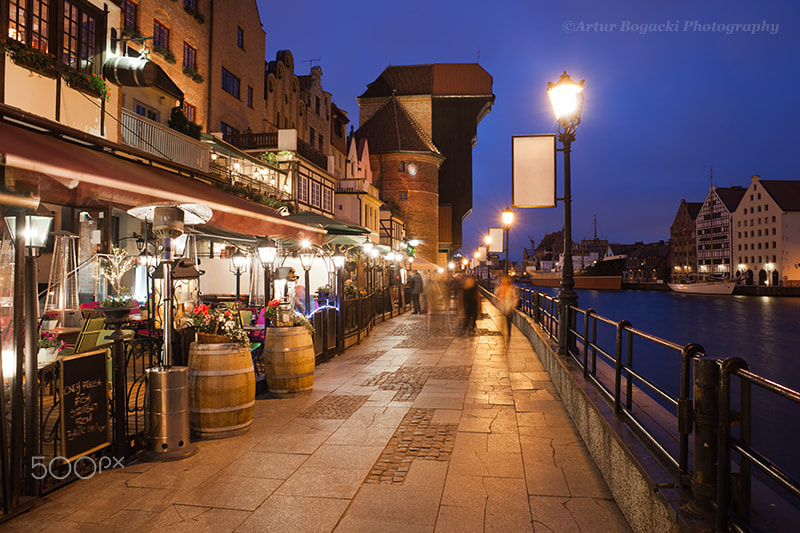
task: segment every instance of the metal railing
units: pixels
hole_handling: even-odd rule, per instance
[[[188,167],[204,172],[208,171],[211,150],[209,146],[197,140],[182,134],[170,128],[143,117],[126,109],[122,109],[120,117],[121,126],[120,131],[121,143],[128,145]]]
[[[683,488],[692,490],[694,508],[716,514],[716,527],[720,530],[749,528],[751,523],[753,467],[773,481],[791,497],[790,505],[800,509],[800,484],[779,465],[753,449],[751,436],[753,412],[750,388],[754,384],[770,395],[768,399],[773,405],[780,397],[800,405],[800,393],[749,371],[745,362],[737,358],[722,360],[706,356],[702,346],[692,343],[683,346],[636,329],[624,320],[616,322],[595,314],[594,310],[571,307],[566,355],[614,408],[615,412],[642,440],[654,456],[674,472]],[[521,288],[520,311],[533,319],[553,342],[557,342],[559,323],[558,299],[534,290]],[[731,376],[739,377],[737,387],[731,385]],[[740,402],[738,409],[730,407],[737,396]],[[795,428],[785,428],[788,436]],[[770,521],[762,512],[761,520]],[[708,441],[717,444],[708,449]],[[642,367],[650,367],[647,375]]]

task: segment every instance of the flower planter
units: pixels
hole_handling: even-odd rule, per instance
[[[43,365],[48,364],[56,360],[59,351],[59,347],[49,347],[47,348],[39,348],[37,359],[39,365]]]
[[[57,320],[43,320],[41,324],[41,329],[45,331],[49,331],[54,329],[56,326],[58,322]]]
[[[188,362],[189,382],[189,420],[191,432],[199,438],[212,439],[232,437],[248,431],[252,423],[255,400],[255,381],[254,370],[249,347],[234,343],[212,343],[206,344],[194,342],[190,345]]]
[[[116,326],[121,325],[128,321],[129,319],[132,308],[130,307],[108,306],[101,306],[96,309],[104,313],[106,323],[110,326]]]
[[[293,326],[289,327],[267,327],[265,333],[264,356],[265,379],[269,392],[278,397],[291,397],[308,394],[312,391],[314,377],[315,357],[312,337],[305,326]]]
[[[230,343],[234,343],[235,341],[227,336],[209,333],[201,332],[197,332],[197,342],[201,344],[213,344]]]

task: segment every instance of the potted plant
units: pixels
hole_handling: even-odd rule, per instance
[[[49,331],[45,331],[41,335],[38,341],[38,360],[39,364],[46,364],[54,361],[63,343],[63,342],[56,337],[56,335]]]
[[[99,309],[105,314],[107,323],[111,325],[119,325],[127,320],[133,307],[138,306],[138,303],[127,288],[121,285],[121,278],[127,271],[135,267],[137,263],[135,259],[129,256],[126,251],[113,245],[111,256],[104,259],[105,263],[102,275],[112,286],[113,294],[106,297],[101,303]]]
[[[58,313],[54,311],[48,311],[44,313],[42,318],[41,327],[42,330],[51,330],[55,328],[57,324],[58,320]]]
[[[332,291],[332,289],[330,285],[326,284],[321,286],[317,288],[317,294],[319,299],[327,299],[329,298]]]
[[[265,319],[265,326],[273,326],[277,325],[277,321],[278,307],[281,301],[277,299],[272,299],[274,300],[269,301],[266,308],[264,313]]]
[[[206,304],[200,304],[194,308],[192,318],[197,334],[197,342],[202,344],[219,343],[235,343],[249,346],[250,340],[247,331],[242,328],[237,322],[232,312],[228,309],[212,311]]]
[[[344,285],[344,296],[346,300],[354,299],[358,299],[359,295],[359,291],[355,283],[351,280],[347,280]]]

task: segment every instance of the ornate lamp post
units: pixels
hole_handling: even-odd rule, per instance
[[[313,249],[310,248],[310,245],[306,245],[299,255],[300,261],[305,274],[305,299],[304,303],[305,307],[305,314],[309,313],[310,299],[310,289],[309,285],[310,281],[310,276],[309,272],[313,262],[314,254]]]
[[[238,304],[240,297],[240,284],[241,274],[247,270],[247,256],[237,249],[230,257],[230,270],[236,275],[236,286],[235,295],[236,301]]]
[[[502,220],[504,228],[504,233],[505,263],[504,272],[507,276],[509,271],[508,265],[509,245],[509,235],[510,227],[513,221],[514,215],[513,209],[512,211],[510,207],[508,207],[503,211],[501,212]]]
[[[264,278],[265,282],[264,293],[264,306],[266,307],[272,296],[272,269],[277,253],[277,249],[272,240],[267,237],[258,242],[257,248],[259,259],[264,269]]]
[[[11,378],[12,428],[22,428],[23,404],[25,433],[24,460],[20,460],[23,448],[22,431],[11,437],[11,479],[19,479],[21,469],[29,468],[33,457],[39,455],[39,425],[36,408],[38,400],[37,374],[38,354],[37,340],[38,334],[37,322],[39,313],[36,283],[36,262],[39,250],[46,244],[54,216],[40,203],[36,211],[4,217],[15,246],[15,263],[17,267],[14,282],[14,332],[16,344],[16,357],[10,377],[3,374],[3,378]],[[26,476],[25,493],[32,496],[36,490],[36,481],[30,473]],[[14,503],[16,504],[17,492],[12,488]],[[25,384],[23,400],[23,371]],[[0,406],[5,409],[4,401]],[[19,268],[24,263],[24,269]]]
[[[577,305],[577,294],[574,290],[574,283],[572,254],[571,219],[570,156],[571,144],[575,139],[575,129],[580,122],[583,103],[583,79],[579,84],[572,81],[565,71],[555,84],[548,82],[547,91],[558,125],[558,140],[563,144],[564,164],[564,190],[563,194],[564,212],[564,257],[561,281],[561,289],[558,296],[560,308],[559,353],[563,355],[567,350],[568,333],[571,322],[569,315],[569,308]]]

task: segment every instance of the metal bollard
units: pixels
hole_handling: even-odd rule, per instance
[[[693,499],[690,505],[696,511],[703,513],[712,513],[714,509],[714,504],[716,492],[717,470],[718,412],[718,391],[720,370],[719,363],[716,359],[709,357],[698,357],[693,360],[694,376],[694,411],[693,416],[695,425],[694,452],[694,472],[692,480]]]

